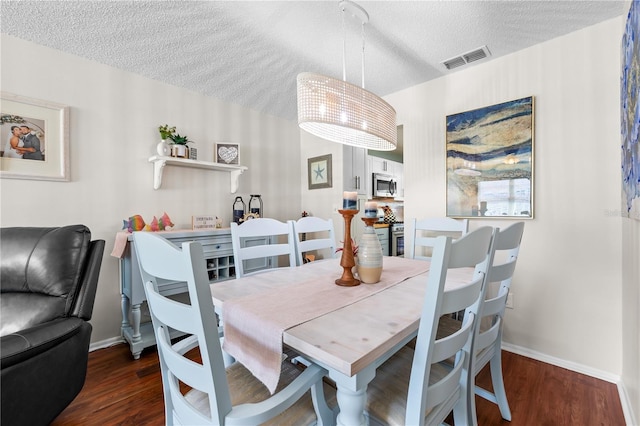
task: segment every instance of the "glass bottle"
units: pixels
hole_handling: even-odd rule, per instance
[[[258,215],[259,217],[263,217],[263,203],[261,197],[261,195],[250,195],[249,208],[249,213],[254,213]]]
[[[237,196],[234,201],[233,206],[233,222],[237,223],[239,224],[241,219],[243,219],[245,212],[246,206],[241,196]]]
[[[383,262],[382,248],[378,236],[374,231],[373,224],[378,218],[364,218],[366,225],[358,245],[357,264],[358,275],[361,282],[371,284],[379,282],[381,277]]]

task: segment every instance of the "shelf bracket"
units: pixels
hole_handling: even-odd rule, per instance
[[[156,190],[160,188],[162,183],[162,178],[163,170],[166,164],[166,160],[158,159],[153,162],[154,168],[154,190]]]
[[[244,169],[240,169],[236,170],[232,170],[230,173],[230,183],[231,187],[230,190],[233,195],[237,192],[239,185],[239,179],[240,175],[244,172]]]

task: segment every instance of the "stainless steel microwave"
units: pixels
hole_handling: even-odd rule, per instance
[[[393,178],[393,176],[384,174],[377,173],[373,173],[372,179],[373,197],[379,197],[392,198],[396,195],[397,191],[397,182]]]

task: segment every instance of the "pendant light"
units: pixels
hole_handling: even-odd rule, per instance
[[[343,81],[315,73],[306,72],[297,75],[298,121],[300,128],[314,135],[334,142],[381,151],[393,151],[397,146],[396,112],[386,101],[364,88],[364,25],[370,20],[367,12],[360,6],[348,0],[339,2],[342,14],[344,28],[344,15],[347,11],[362,21],[362,87],[348,83],[346,79],[346,33],[343,48]]]

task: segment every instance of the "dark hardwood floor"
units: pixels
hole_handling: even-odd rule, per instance
[[[479,425],[507,425],[516,426],[565,425],[588,426],[594,425],[621,426],[625,423],[616,385],[508,352],[503,352],[503,370],[512,416],[512,422],[502,420],[497,406],[476,396]],[[153,348],[146,349],[139,360],[133,360],[127,345],[122,344],[90,353],[87,377],[83,390],[67,409],[54,421],[53,426],[70,425],[164,425],[164,410],[162,388],[157,355]],[[486,368],[478,376],[477,383],[490,389],[490,375]]]

